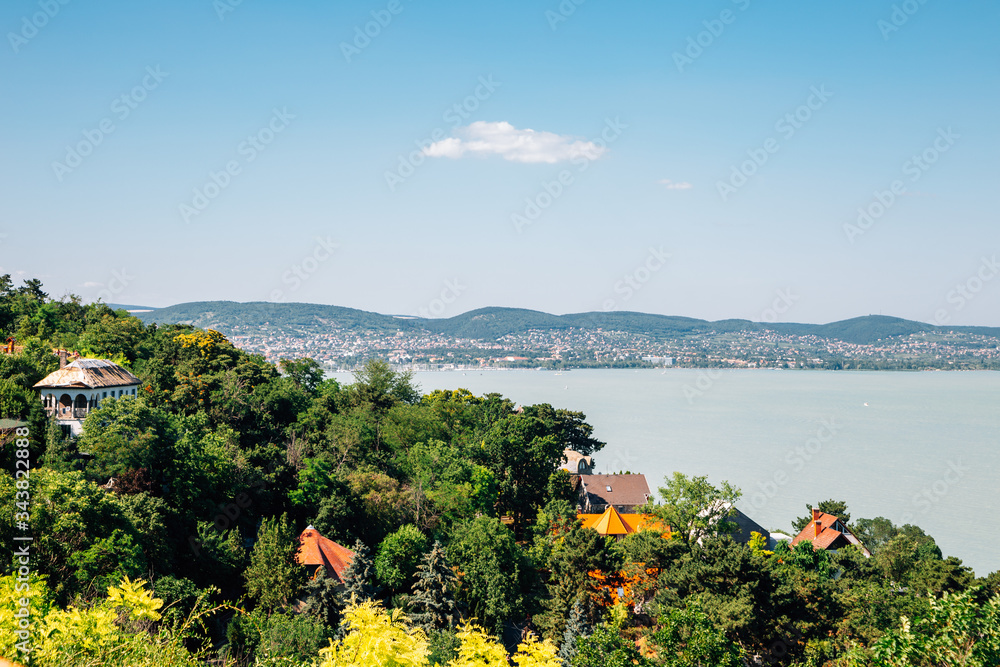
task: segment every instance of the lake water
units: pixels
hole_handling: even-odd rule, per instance
[[[522,405],[547,402],[554,406],[583,411],[606,447],[595,455],[599,472],[644,472],[653,491],[673,471],[706,476],[715,484],[725,479],[744,490],[738,507],[767,529],[789,531],[792,520],[806,513],[805,504],[831,498],[847,501],[852,518],[884,516],[898,524],[913,523],[934,536],[946,556],[958,556],[981,576],[1000,568],[1000,491],[997,487],[1000,457],[1000,372],[860,372],[668,369],[660,370],[484,371],[417,373],[414,377],[423,392],[463,387],[478,395],[495,391]],[[350,375],[336,374],[343,382],[353,381]]]

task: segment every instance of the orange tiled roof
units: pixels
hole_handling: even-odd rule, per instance
[[[300,547],[297,554],[297,559],[300,564],[307,566],[324,566],[329,574],[335,574],[337,578],[343,581],[344,572],[353,560],[355,553],[333,541],[323,537],[313,526],[308,526],[299,537]]]
[[[583,528],[592,528],[602,535],[618,536],[638,532],[644,528],[658,529],[662,527],[653,516],[644,514],[621,514],[613,506],[609,506],[603,514],[579,514],[578,518],[582,521]],[[665,531],[669,533],[669,527]]]
[[[792,546],[804,541],[810,541],[814,547],[826,550],[843,546],[845,542],[859,545],[865,555],[870,555],[869,551],[851,531],[848,527],[842,524],[836,516],[813,509],[813,519],[790,541]]]

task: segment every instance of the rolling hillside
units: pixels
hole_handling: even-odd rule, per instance
[[[810,335],[857,344],[869,344],[881,339],[924,332],[930,333],[955,332],[1000,337],[1000,327],[942,327],[888,316],[872,315],[825,324],[778,323],[766,324],[736,319],[712,322],[699,319],[632,312],[596,312],[556,315],[525,309],[493,307],[479,309],[444,319],[403,318],[336,306],[299,303],[288,303],[211,301],[186,303],[135,314],[146,322],[191,324],[203,328],[215,328],[225,333],[256,328],[278,331],[311,331],[334,329],[386,332],[402,331],[417,332],[422,330],[458,338],[489,340],[530,330],[603,329],[648,336],[657,339],[669,339],[699,334],[770,330],[793,335]]]

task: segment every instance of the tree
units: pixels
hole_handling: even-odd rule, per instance
[[[496,422],[484,436],[481,448],[482,463],[492,471],[497,481],[498,512],[511,516],[516,534],[522,535],[527,523],[545,502],[549,478],[562,456],[562,448],[555,437],[547,433],[544,423],[537,419],[520,415],[514,415],[503,418]]]
[[[587,416],[582,412],[563,409],[556,409],[548,403],[524,407],[524,415],[542,420],[564,449],[570,449],[585,455],[590,455],[604,447],[605,443],[593,437],[593,427],[585,421]]]
[[[340,581],[334,577],[328,576],[325,567],[318,569],[317,574],[306,583],[304,591],[306,595],[303,612],[315,618],[330,629],[335,629],[339,625],[341,616],[341,601],[338,589],[340,585]]]
[[[247,592],[267,611],[275,611],[292,601],[296,597],[304,582],[304,572],[296,557],[298,546],[297,537],[286,515],[279,518],[264,519],[258,532],[256,542],[251,553],[250,564],[245,573]]]
[[[583,606],[580,600],[576,600],[573,604],[569,618],[567,620],[559,652],[559,656],[566,665],[571,664],[572,660],[578,651],[578,643],[581,638],[586,635],[588,630],[584,613]]]
[[[283,374],[287,376],[304,389],[311,394],[315,392],[325,376],[322,366],[312,358],[307,357],[298,359],[284,359],[279,362],[279,367]]]
[[[386,361],[379,359],[372,359],[367,362],[363,368],[354,373],[355,383],[348,389],[355,405],[367,406],[378,416],[384,415],[391,407],[403,403],[413,404],[419,401],[420,396],[417,388],[412,384],[412,372],[394,372]]]
[[[850,515],[847,511],[847,503],[840,501],[831,499],[820,502],[817,507],[820,511],[837,517],[844,526],[849,525]],[[812,521],[812,514],[813,506],[810,504],[806,504],[807,514],[793,521],[794,532],[798,533]]]
[[[545,612],[534,618],[545,637],[554,640],[563,636],[566,626],[566,621],[575,603],[585,598],[591,589],[592,580],[588,573],[597,570],[608,572],[618,570],[616,559],[610,553],[604,538],[594,530],[577,526],[564,535],[556,538],[547,563],[550,574],[547,584],[548,597],[542,603]]]
[[[341,598],[344,602],[344,606],[355,602],[360,603],[364,601],[373,599],[377,593],[377,589],[374,583],[374,567],[367,545],[359,539],[355,543],[353,547],[355,554],[348,568],[344,571],[343,578],[345,588],[341,593]]]
[[[525,564],[525,558],[512,533],[500,520],[488,516],[458,523],[453,530],[452,540],[446,549],[449,559],[461,573],[458,598],[465,603],[473,616],[481,620],[485,626],[499,633],[506,622],[521,614],[523,609],[522,580]]]
[[[619,628],[607,623],[601,623],[594,629],[593,633],[579,640],[577,653],[571,663],[572,667],[646,667],[651,663],[644,658],[637,648],[634,642],[624,637]]]
[[[753,554],[745,545],[737,544],[728,535],[696,544],[659,575],[658,590],[650,607],[660,615],[671,609],[682,609],[694,603],[729,637],[748,649],[764,652],[776,641],[782,640],[781,626],[808,615],[807,610],[802,608],[789,585],[775,573],[769,562]]]
[[[78,450],[88,452],[94,457],[87,465],[88,472],[103,483],[109,476],[117,476],[126,470],[142,468],[157,471],[170,470],[174,454],[173,449],[178,437],[176,418],[163,409],[153,406],[143,397],[134,398],[106,399],[99,408],[90,412],[84,423],[84,432],[78,441]]]
[[[984,605],[975,601],[976,590],[952,594],[946,593],[939,599],[930,598],[928,612],[912,622],[904,616],[901,620],[901,627],[885,633],[871,648],[871,665],[878,667],[936,667],[940,665],[962,665],[972,667],[990,667],[1000,664],[1000,596],[994,596]],[[854,651],[855,664],[867,662],[863,651]]]
[[[61,472],[40,468],[31,471],[30,525],[35,538],[31,548],[33,572],[50,576],[53,592],[60,603],[84,594],[101,594],[103,590],[94,590],[89,584],[96,579],[98,584],[121,567],[124,574],[142,571],[141,552],[136,554],[135,547],[141,540],[116,497],[83,477],[81,472]],[[14,502],[0,505],[0,555],[5,563],[12,563],[14,544]],[[3,471],[0,475],[0,497],[15,499],[15,479]],[[114,551],[115,544],[124,547],[120,563]]]
[[[65,436],[61,425],[53,418],[49,418],[46,425],[45,438],[46,445],[42,463],[47,468],[63,472],[77,468],[78,453],[74,441]]]
[[[387,611],[374,601],[368,600],[352,603],[345,609],[343,622],[344,636],[340,641],[320,651],[320,667],[360,667],[368,665],[383,665],[397,667],[425,667],[429,650],[426,636],[422,630],[410,628],[405,616],[398,610]]]
[[[422,555],[429,545],[429,539],[411,524],[406,524],[385,538],[379,546],[375,560],[375,572],[378,579],[385,587],[393,591],[399,591],[412,579]]]
[[[850,528],[857,538],[875,555],[894,537],[898,534],[900,529],[889,520],[883,517],[876,517],[872,519],[860,518]]]
[[[647,506],[647,511],[655,516],[665,525],[669,526],[672,535],[686,542],[694,542],[711,535],[732,533],[736,525],[726,519],[735,509],[735,504],[741,496],[741,491],[724,480],[719,489],[709,483],[706,476],[689,477],[679,472],[674,472],[672,477],[665,478],[666,486],[658,488],[662,504]]]
[[[409,607],[414,624],[429,633],[435,630],[452,628],[459,622],[460,614],[454,595],[458,582],[458,578],[448,563],[447,557],[440,542],[435,541],[431,549],[423,558],[421,564],[417,566],[417,579],[412,588],[413,594],[409,601]]]
[[[449,663],[448,667],[509,667],[509,658],[503,646],[487,634],[482,627],[472,623],[465,623],[457,633],[460,644],[458,648],[456,658]]]
[[[137,360],[147,339],[147,332],[142,322],[136,316],[120,317],[110,312],[101,317],[99,321],[90,324],[78,342],[78,347],[87,354],[95,357],[115,359],[130,364]]]
[[[31,410],[39,401],[35,392],[22,386],[7,377],[0,378],[0,414],[5,418],[22,419],[28,417]]]
[[[716,629],[707,615],[696,608],[672,609],[659,618],[655,629],[647,635],[657,655],[653,663],[667,667],[699,667],[703,666],[722,667],[741,667],[745,664],[743,652],[737,645],[727,639],[724,633]]]
[[[470,460],[467,454],[457,447],[445,442],[433,439],[423,443],[419,443],[408,450],[401,466],[411,481],[410,486],[413,497],[412,506],[417,524],[428,529],[436,529],[441,523],[446,527],[461,519],[472,518],[479,514],[494,514],[497,498],[497,486],[495,476],[491,470]]]

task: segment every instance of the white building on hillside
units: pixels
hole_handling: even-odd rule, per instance
[[[33,386],[40,391],[40,396],[47,413],[54,416],[59,424],[68,427],[74,436],[82,434],[82,423],[89,411],[98,408],[103,399],[136,396],[141,380],[127,370],[109,360],[97,359],[79,359],[50,374]]]

